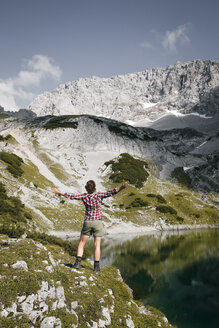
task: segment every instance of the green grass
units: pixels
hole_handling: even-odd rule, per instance
[[[39,157],[41,160],[56,177],[58,179],[63,183],[69,185],[72,183],[75,183],[76,177],[72,175],[67,174],[64,167],[61,164],[53,162],[51,158],[45,153],[41,152],[38,148],[39,153],[40,151]]]
[[[17,154],[10,153],[3,151],[1,151],[0,156],[0,160],[1,160],[7,164],[7,168],[6,169],[16,178],[20,177],[23,173],[24,172],[22,168],[21,169],[22,162],[23,164],[23,159],[16,155]]]
[[[167,328],[172,326],[163,322],[164,314],[155,309],[148,306],[146,310],[150,311],[150,315],[146,315],[139,312],[139,306],[144,306],[141,302],[133,300],[126,285],[121,281],[116,268],[109,266],[104,266],[98,276],[93,273],[92,266],[86,260],[82,259],[83,280],[80,273],[73,271],[68,267],[62,264],[74,262],[75,258],[58,245],[44,244],[45,248],[40,247],[39,241],[35,241],[31,239],[26,239],[9,243],[5,236],[0,236],[0,242],[2,246],[0,261],[0,270],[2,276],[0,280],[0,303],[6,307],[17,301],[17,296],[26,296],[38,293],[42,281],[47,281],[49,286],[57,287],[61,285],[64,289],[66,306],[68,310],[72,301],[78,301],[78,306],[75,311],[78,317],[78,327],[87,327],[87,322],[92,324],[92,320],[98,322],[102,317],[102,306],[109,308],[114,305],[114,309],[111,314],[111,327],[127,327],[124,316],[130,315],[136,327],[142,328],[147,327],[153,328],[158,327],[158,322],[161,322],[161,328]],[[52,304],[56,299],[52,300],[48,298],[45,300],[49,310],[43,313],[44,317],[54,316],[60,319],[63,327],[68,328],[73,324],[77,324],[77,317],[73,314],[68,313],[65,308],[52,310]],[[0,317],[0,327],[12,327],[29,328],[34,325],[26,319],[28,318],[21,312],[16,318],[16,322],[14,316]],[[47,272],[45,268],[47,264],[42,262],[46,260],[50,264],[49,252],[58,265],[54,267],[54,273]],[[26,262],[28,267],[28,271],[18,269],[16,270],[11,267],[18,260],[22,260]],[[80,282],[84,280],[87,282],[87,286],[79,286]],[[40,304],[34,303],[34,309],[38,309]],[[39,321],[34,326],[38,328],[41,326]],[[108,290],[112,290],[113,297],[109,294]],[[99,302],[102,298],[103,303]],[[88,280],[92,277],[93,280]]]
[[[20,200],[19,198],[13,196],[9,197],[6,192],[4,185],[0,182],[0,232],[8,235],[11,237],[19,237],[23,234],[25,229],[30,221],[32,220],[32,216],[30,212],[26,209],[24,205]]]
[[[0,114],[0,120],[3,120],[10,117],[10,115],[4,114]]]
[[[136,159],[127,153],[123,153],[115,160],[113,160],[103,163],[107,166],[111,165],[112,174],[108,177],[115,183],[120,183],[124,181],[128,181],[129,183],[133,185],[137,188],[141,188],[145,182],[146,182],[149,175],[149,174],[146,169],[148,166],[146,162],[138,159]]]
[[[28,182],[32,182],[35,186],[40,188],[45,189],[49,188],[54,187],[53,183],[41,174],[40,173],[36,165],[31,162],[32,161],[27,160],[26,163],[22,164],[22,168],[24,172],[22,176],[23,182],[28,181]]]
[[[78,122],[74,121],[69,121],[69,116],[52,116],[50,120],[46,122],[47,123],[43,125],[43,128],[49,129],[64,128],[70,128],[77,129],[78,125]]]
[[[76,254],[77,252],[78,241],[67,241],[62,239],[55,236],[49,235],[45,233],[32,232],[28,232],[27,234],[27,238],[34,239],[32,240],[39,241],[44,244],[57,245],[61,247],[72,256]],[[89,253],[85,248],[83,256],[84,260],[85,259],[88,257]]]
[[[113,199],[113,213],[104,208],[104,212],[107,212],[109,215],[126,222],[130,221],[138,225],[154,225],[155,222],[159,222],[161,217],[167,224],[187,224],[191,225],[196,224],[211,224],[209,225],[219,224],[218,210],[217,209],[218,204],[216,200],[218,199],[216,195],[209,195],[209,201],[212,200],[212,206],[206,204],[200,200],[200,195],[199,193],[184,186],[163,181],[160,180],[151,175],[150,175],[145,185],[140,190],[131,185],[127,189],[116,195]],[[148,203],[147,207],[142,206],[129,206],[132,202],[135,204],[135,198],[139,198]],[[168,211],[165,214],[155,209],[160,206],[168,206],[173,208],[173,214]],[[114,183],[112,187],[116,186]],[[162,190],[162,196],[160,194]]]

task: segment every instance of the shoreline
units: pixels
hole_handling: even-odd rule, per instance
[[[137,226],[129,222],[129,223],[116,224],[105,229],[105,233],[103,238],[112,236],[127,235],[146,235],[156,233],[169,232],[173,232],[178,233],[176,232],[191,231],[205,229],[219,229],[219,224],[212,225],[208,224],[202,224],[186,225],[188,224],[182,225],[171,225],[149,226]],[[62,239],[67,240],[72,239],[76,239],[80,237],[80,231],[59,231],[51,230],[47,233],[50,235],[53,235]]]

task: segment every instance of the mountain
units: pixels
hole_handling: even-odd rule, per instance
[[[80,202],[61,199],[51,193],[51,188],[55,186],[66,192],[84,192],[84,185],[87,180],[92,179],[96,181],[98,190],[104,190],[116,187],[125,180],[129,181],[129,188],[116,196],[107,200],[104,204],[105,223],[109,231],[115,231],[116,227],[125,227],[126,231],[142,231],[149,229],[158,229],[181,228],[193,224],[217,224],[218,220],[217,194],[219,190],[218,145],[218,135],[210,137],[190,128],[167,131],[158,131],[151,129],[131,126],[114,120],[89,115],[55,116],[38,117],[31,120],[21,120],[3,115],[0,120],[0,148],[0,178],[10,197],[16,197],[22,201],[31,212],[35,222],[34,227],[43,231],[79,231],[83,218],[83,206]]]
[[[126,233],[185,229],[218,226],[219,158],[217,124],[217,89],[214,84],[218,63],[197,61],[188,64],[188,72],[195,70],[189,80],[194,90],[190,92],[197,95],[196,86],[205,90],[206,99],[193,109],[189,107],[189,87],[186,86],[186,78],[181,78],[180,89],[186,88],[178,97],[179,103],[186,99],[186,106],[170,112],[167,105],[171,100],[171,93],[155,98],[159,93],[154,79],[154,89],[149,76],[161,76],[165,70],[152,70],[145,80],[151,95],[146,105],[138,102],[138,97],[144,101],[144,97],[138,93],[137,81],[132,80],[131,75],[109,79],[82,79],[65,87],[60,87],[52,93],[40,96],[34,102],[39,104],[40,111],[21,110],[17,113],[5,112],[0,106],[0,245],[1,249],[0,268],[0,327],[79,327],[83,326],[94,327],[117,326],[121,325],[129,327],[172,327],[163,313],[149,306],[145,307],[133,299],[129,288],[124,283],[117,269],[106,265],[97,276],[92,273],[92,267],[85,250],[81,270],[72,269],[70,265],[75,259],[77,244],[56,236],[78,236],[83,222],[84,208],[82,202],[70,200],[53,194],[50,188],[55,187],[68,192],[84,192],[84,184],[89,178],[96,181],[98,190],[105,190],[117,187],[124,181],[129,181],[129,187],[113,197],[106,199],[103,203],[104,223],[108,233]],[[77,115],[60,115],[69,99],[78,104],[67,108],[78,110]],[[86,114],[85,105],[85,92],[86,88],[91,92],[87,100],[94,105],[88,108],[93,114]],[[183,118],[174,123],[167,116]],[[193,128],[196,116],[199,118],[198,129]],[[133,121],[138,113],[141,127]],[[184,111],[196,111],[197,114],[179,114]],[[139,92],[147,89],[142,81]],[[137,75],[147,76],[147,73],[132,74],[137,80]],[[151,128],[146,122],[153,122],[155,129]],[[215,116],[211,118],[202,117],[202,114]],[[177,79],[177,74],[173,73],[171,78]],[[108,87],[112,82],[115,87]],[[208,80],[209,73],[213,77]],[[47,101],[54,98],[55,102]],[[58,116],[51,115],[54,111]],[[78,91],[72,93],[72,88]],[[162,233],[162,242],[165,237]],[[101,91],[97,85],[102,86]]]
[[[44,93],[35,98],[33,102],[29,105],[29,109],[39,116],[50,115],[77,115],[86,114],[105,117],[129,123],[136,126],[141,125],[149,126],[156,120],[168,114],[176,115],[181,114],[181,116],[193,113],[206,117],[212,117],[218,114],[219,102],[219,62],[208,60],[207,61],[195,60],[190,62],[179,62],[166,68],[155,68],[141,72],[130,74],[115,76],[111,78],[101,78],[97,77],[85,78],[63,84],[53,91]]]

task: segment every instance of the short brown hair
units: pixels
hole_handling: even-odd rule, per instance
[[[92,193],[96,190],[96,185],[94,181],[93,180],[89,180],[86,184],[85,189],[86,187],[87,192],[91,194]]]

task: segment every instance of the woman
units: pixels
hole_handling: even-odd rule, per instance
[[[83,227],[82,227],[80,239],[77,251],[77,255],[75,263],[73,265],[74,268],[79,269],[85,245],[90,236],[93,235],[94,237],[94,271],[99,273],[100,269],[99,263],[100,257],[100,249],[101,239],[104,233],[103,227],[102,216],[101,204],[103,199],[112,196],[116,194],[127,187],[128,183],[126,182],[119,187],[106,192],[96,192],[96,185],[93,180],[89,180],[86,184],[85,188],[87,193],[80,194],[70,193],[66,193],[62,192],[55,188],[52,189],[52,192],[56,194],[62,195],[71,199],[82,200],[85,206],[85,215]]]

